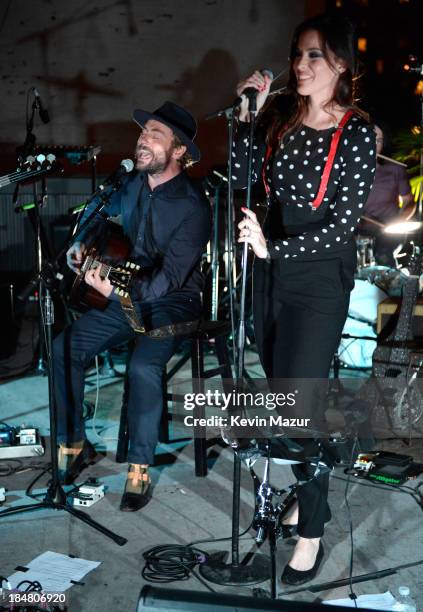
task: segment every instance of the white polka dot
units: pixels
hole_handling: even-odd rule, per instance
[[[336,241],[339,242],[341,240],[340,237],[336,237]]]
[[[282,243],[284,246],[288,246],[288,242],[287,241],[283,241]]]
[[[358,146],[353,146],[352,149],[353,151],[357,151],[358,150]]]
[[[312,186],[312,184],[311,183],[307,183],[306,186],[306,187],[310,189]]]
[[[279,246],[275,246],[275,250],[279,251],[280,249],[280,247]]]
[[[360,174],[355,174],[354,177],[354,179],[356,179],[360,178]]]
[[[358,205],[358,208],[362,208],[363,206],[362,202],[361,204],[360,202]]]
[[[309,140],[307,140],[306,143],[307,146],[310,146],[311,145],[311,141]]]
[[[348,197],[347,196],[343,196],[342,199],[344,201],[348,201]]]
[[[236,168],[240,168],[240,164],[239,163],[235,163],[234,165]]]
[[[308,156],[310,155],[310,151],[306,151],[305,153],[307,157]]]
[[[285,254],[284,257],[285,258],[289,258],[289,254]]]
[[[318,171],[321,169],[321,166],[317,165],[319,166],[315,166],[315,170]]]
[[[234,152],[232,152],[232,156],[235,157],[236,157],[236,153]]]
[[[296,200],[296,196],[295,195],[291,195],[291,199]]]
[[[312,253],[316,253],[317,251],[318,250],[314,249],[313,248]]]
[[[341,221],[344,225],[345,224],[347,223],[347,219],[346,218],[342,218]]]
[[[300,251],[304,252],[305,250],[305,248],[304,247],[300,247]]]
[[[346,210],[345,213],[346,211],[346,215],[351,215],[351,210]]]
[[[299,174],[298,177],[299,179],[303,179],[303,175],[301,174]]]
[[[362,187],[365,185],[365,182],[363,181],[359,183],[359,186]]]
[[[233,175],[232,174],[232,179],[235,180],[237,180],[237,176]]]
[[[358,156],[354,158],[355,163],[356,162],[358,162],[362,159]]]
[[[316,235],[314,238],[314,241],[319,242],[319,239]]]
[[[283,164],[282,163],[281,161],[278,161],[276,165],[279,167]]]
[[[286,154],[284,154],[283,157],[283,159],[288,159],[288,155]]]
[[[323,228],[322,231],[323,233],[327,233],[329,231],[325,228]]]
[[[344,139],[344,145],[347,145],[348,143],[348,139]]]
[[[298,149],[294,149],[293,152],[293,154],[298,154]]]
[[[275,193],[276,193],[276,195],[280,196],[280,193],[277,189]]]
[[[294,169],[294,165],[292,164],[290,164],[289,167],[289,169],[292,169],[290,170]]]
[[[363,195],[364,191],[363,193],[363,190],[359,190],[358,193],[358,195]]]
[[[299,240],[304,240],[304,236],[300,235],[299,238]]]
[[[295,191],[296,189],[297,188],[293,185],[291,185],[291,189]]]
[[[329,248],[330,246],[330,244],[326,244],[325,247],[325,248]]]
[[[318,140],[318,142],[323,142],[323,138],[321,137],[319,137]]]
[[[322,147],[321,149],[320,147],[317,152],[320,153],[324,152],[323,151]]]
[[[308,165],[309,161],[308,163],[308,160],[304,160],[303,163],[303,165]]]
[[[369,142],[370,140],[369,136],[368,138],[367,136],[365,139],[365,142]]]
[[[303,136],[304,136],[306,132],[303,130],[299,133]]]
[[[278,178],[281,179],[283,178],[283,175],[282,174],[278,174]]]
[[[253,149],[256,150],[258,149],[257,145],[253,145]]]
[[[294,135],[291,135],[290,138],[291,141],[294,140]]]

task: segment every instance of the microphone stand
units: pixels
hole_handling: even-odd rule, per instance
[[[269,570],[270,558],[260,553],[255,553],[249,562],[250,555],[249,553],[241,563],[239,553],[239,525],[240,503],[241,461],[238,453],[234,452],[233,492],[232,505],[232,536],[231,540],[232,558],[231,563],[225,563],[228,555],[228,551],[219,551],[211,555],[207,563],[200,566],[200,572],[204,578],[214,583],[224,585],[253,585],[269,579]],[[236,389],[238,398],[238,393],[243,387],[245,340],[245,303],[248,259],[248,243],[244,243],[241,264],[242,270],[241,291],[237,337]],[[252,173],[253,144],[255,125],[255,120],[257,112],[256,101],[256,94],[248,96],[250,114],[247,183],[246,208],[251,209]],[[232,176],[232,142],[230,141],[229,149],[228,176],[230,181]]]
[[[47,366],[50,430],[50,443],[52,478],[43,501],[33,504],[27,504],[9,508],[0,512],[0,519],[6,517],[45,508],[57,510],[64,510],[116,542],[120,547],[127,543],[127,539],[120,536],[93,520],[89,515],[68,503],[66,494],[59,480],[58,469],[57,442],[57,413],[55,397],[55,386],[53,364],[52,330],[54,322],[54,307],[51,295],[51,289],[55,281],[59,261],[64,254],[81,232],[101,209],[105,206],[113,192],[118,189],[117,183],[108,194],[103,193],[99,189],[90,197],[85,206],[96,197],[100,196],[100,201],[86,220],[75,232],[68,245],[62,249],[56,259],[43,265],[41,269],[25,290],[29,295],[35,286],[40,285],[41,320],[43,329],[42,339],[44,339],[45,353],[47,357]]]

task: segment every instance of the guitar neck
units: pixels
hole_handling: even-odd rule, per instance
[[[0,177],[0,189],[8,185],[15,183],[24,181],[36,176],[40,175],[45,174],[53,169],[51,166],[47,168],[39,168],[35,170],[19,170],[15,172]]]

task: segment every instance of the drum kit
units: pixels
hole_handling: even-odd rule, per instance
[[[391,234],[396,234],[402,239],[402,243],[393,253],[396,266],[392,268],[387,266],[377,265],[374,253],[375,239],[369,236],[358,235],[356,239],[357,251],[357,265],[355,277],[355,285],[351,295],[348,316],[343,331],[343,336],[338,351],[338,357],[345,366],[358,369],[372,368],[372,357],[376,344],[376,329],[378,304],[388,297],[400,296],[409,274],[407,266],[409,246],[413,250],[413,243],[408,237],[410,233],[415,232],[421,228],[422,222],[407,221],[399,223],[394,223],[383,228],[385,232]],[[422,278],[419,291],[423,290]]]

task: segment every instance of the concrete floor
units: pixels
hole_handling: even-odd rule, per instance
[[[75,585],[68,592],[71,611],[135,610],[141,588],[146,583],[141,576],[144,552],[155,546],[166,544],[184,544],[197,540],[210,539],[197,547],[209,552],[215,550],[231,550],[230,541],[213,543],[214,539],[231,535],[231,514],[233,455],[229,448],[215,445],[209,454],[209,475],[205,478],[194,477],[193,445],[160,445],[158,464],[152,471],[155,484],[154,496],[148,506],[136,513],[121,513],[118,508],[125,480],[126,466],[114,461],[121,392],[121,383],[102,378],[96,427],[103,439],[98,439],[92,428],[92,420],[87,423],[89,437],[106,455],[83,475],[96,476],[108,487],[105,498],[86,511],[91,517],[127,539],[128,543],[122,547],[64,512],[47,510],[32,512],[1,520],[0,575],[9,576],[17,565],[25,565],[40,553],[49,550],[101,562],[100,566],[85,577],[83,585]],[[423,559],[423,511],[410,496],[395,489],[383,489],[352,479],[349,492],[354,529],[354,576]],[[334,517],[323,536],[326,555],[314,584],[347,577],[350,552],[348,516],[344,496],[346,483],[342,468],[337,468],[331,478],[330,501]],[[0,419],[15,425],[24,423],[38,426],[44,435],[48,434],[47,389],[45,377],[27,376],[0,385]],[[419,609],[423,609],[423,575],[421,565],[385,578],[355,585],[356,595],[396,590],[402,584],[409,586]],[[27,471],[19,474],[0,478],[0,485],[8,488],[6,507],[32,501],[25,497],[25,489],[38,472]],[[244,465],[242,471],[240,524],[242,531],[250,524],[254,508],[251,477]],[[279,596],[298,601],[312,601],[347,597],[348,589],[344,587],[315,594],[307,590],[294,595],[284,595],[287,589],[278,583]],[[293,482],[289,467],[273,466],[271,476],[272,484],[281,487]],[[409,453],[423,461],[423,447],[420,439],[407,452],[398,441],[383,443],[383,449]],[[295,540],[278,541],[278,575],[289,559]],[[187,581],[172,583],[168,587],[205,591],[206,587],[194,577]],[[252,587],[225,587],[210,585],[216,591],[252,595]],[[248,350],[246,362],[251,374],[261,375],[255,354]],[[242,538],[241,549],[245,553],[255,547],[252,532]],[[45,475],[33,492],[42,493],[49,477]],[[94,397],[95,376],[90,376],[87,389]],[[22,464],[49,462],[47,456],[38,460],[25,459]],[[255,466],[260,476],[263,464],[260,459]],[[413,488],[421,482],[421,478],[409,483]],[[269,581],[257,586],[268,589]],[[261,550],[268,553],[266,542]],[[0,469],[7,462],[1,460]]]

